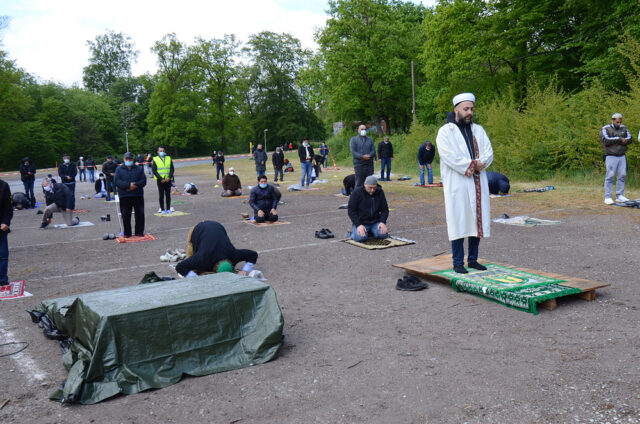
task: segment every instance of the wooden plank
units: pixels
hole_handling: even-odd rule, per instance
[[[591,301],[595,300],[596,296],[596,292],[595,289],[591,289],[593,290],[589,290],[582,293],[577,294],[577,298],[578,296],[579,298],[587,301]]]
[[[556,309],[557,305],[557,303],[556,299],[551,299],[547,300],[538,304],[539,307],[549,310],[553,310]]]

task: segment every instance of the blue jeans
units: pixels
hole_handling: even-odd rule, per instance
[[[260,169],[256,168],[257,177],[260,177],[262,175],[266,175],[266,169]]]
[[[424,164],[423,168],[419,170],[420,185],[425,185],[424,172],[425,167],[427,169],[428,177],[428,184],[433,184],[433,172],[431,164]]]
[[[95,168],[91,167],[88,168],[89,180],[92,183],[96,182],[95,181]]]
[[[0,231],[0,285],[4,285],[8,284],[8,263],[9,253],[7,235],[4,231]]]
[[[35,202],[34,189],[34,180],[30,180],[32,181],[23,181],[23,185],[25,190],[25,194],[27,198]]]
[[[86,182],[86,168],[85,170],[84,168],[79,170],[79,181],[82,182],[82,181]]]
[[[464,238],[461,238],[451,241],[453,261],[454,266],[464,266]],[[467,263],[477,262],[480,238],[476,237],[468,237],[468,252]]]
[[[301,186],[304,187],[305,183],[305,174],[306,176],[306,185],[308,189],[311,181],[312,163],[311,161],[304,161],[306,162],[301,162]]]
[[[216,178],[217,180],[221,180],[223,178],[225,174],[224,169],[224,165],[216,165]],[[221,177],[220,175],[222,175],[222,178]]]
[[[383,239],[388,237],[388,233],[381,234],[378,228],[379,223],[376,223],[372,225],[364,225],[366,232],[365,236],[360,236],[357,232],[357,228],[354,224],[352,227],[352,232],[350,238],[355,241],[360,242],[364,242],[368,237],[369,232],[373,233],[373,237],[379,239]]]
[[[381,158],[381,171],[380,175],[382,180],[386,180],[389,181],[390,179],[390,174],[392,158],[388,157],[389,158]],[[387,171],[385,178],[385,167]]]

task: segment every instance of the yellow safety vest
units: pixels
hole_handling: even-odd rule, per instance
[[[170,175],[171,163],[171,156],[165,156],[164,161],[158,155],[152,159],[156,165],[157,169],[157,173],[164,179]],[[154,173],[154,179],[157,180],[157,178]]]

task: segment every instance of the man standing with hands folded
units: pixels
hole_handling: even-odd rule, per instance
[[[367,130],[365,125],[360,125],[358,129],[358,134],[350,139],[350,150],[352,155],[355,175],[356,177],[355,188],[363,186],[365,178],[374,173],[374,160],[376,155],[375,146],[372,138],[367,136]]]
[[[126,239],[132,235],[131,220],[132,210],[135,210],[135,236],[143,236],[145,223],[143,189],[147,181],[144,171],[142,167],[134,164],[134,156],[130,151],[124,154],[124,164],[118,167],[115,172],[114,183],[118,192],[123,224],[123,234]]]
[[[490,165],[493,159],[493,153],[490,141],[484,129],[472,121],[474,111],[475,97],[472,93],[462,93],[453,98],[455,121],[447,123],[439,129],[436,141],[440,156],[440,166],[444,195],[448,236],[451,242],[454,270],[459,273],[467,273],[464,263],[464,238],[468,236],[468,251],[467,266],[481,271],[487,268],[477,262],[480,238],[490,236],[490,203],[488,183],[485,169]]]

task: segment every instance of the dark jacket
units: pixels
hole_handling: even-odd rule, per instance
[[[71,162],[67,164],[63,163],[58,166],[58,174],[60,178],[62,183],[70,183],[75,182],[75,178],[77,175],[77,169],[75,164]],[[70,177],[71,179],[66,178]]]
[[[184,276],[191,270],[203,272],[211,272],[216,263],[222,260],[229,260],[234,266],[239,262],[245,261],[256,264],[258,256],[256,251],[245,249],[236,249],[231,242],[224,227],[219,223],[215,221],[203,221],[195,226],[191,232],[189,242],[193,249],[193,255],[177,264],[176,271],[180,274]]]
[[[508,194],[510,187],[510,183],[508,178],[504,175],[500,173],[491,171],[487,171],[486,175],[487,177],[489,189],[490,194],[495,194],[493,195],[502,194]]]
[[[432,144],[430,150],[426,150],[426,142],[419,147],[417,155],[417,160],[420,165],[431,164],[434,158],[435,154],[435,145]]]
[[[254,157],[256,168],[256,169],[265,170],[266,168],[267,158],[268,160],[267,154],[264,149],[258,150],[257,148],[254,152]],[[261,162],[265,162],[262,165]]]
[[[85,162],[85,167],[89,169],[95,169],[95,162],[90,156]]]
[[[118,193],[120,198],[131,197],[143,197],[143,188],[146,184],[147,180],[143,167],[135,165],[129,167],[121,164],[116,170],[114,180],[114,184],[117,188]],[[135,190],[127,191],[132,181],[137,187]]]
[[[224,190],[229,190],[233,191],[242,189],[240,180],[237,174],[232,175],[228,173],[223,177],[222,182],[222,186]]]
[[[350,143],[350,150],[352,155],[354,168],[367,168],[372,167],[376,156],[375,146],[372,138],[366,136],[364,137],[358,135],[351,138]],[[370,159],[366,160],[362,160],[364,155],[369,155]]]
[[[9,185],[4,181],[0,179],[0,224],[4,224],[10,227],[11,220],[13,216],[13,208],[11,200],[11,193]],[[7,234],[3,231],[0,231],[0,236]]]
[[[384,158],[393,158],[393,146],[391,142],[385,143],[384,141],[380,141],[378,145],[378,157],[379,159]]]
[[[101,178],[96,178],[94,185],[95,192],[97,193],[101,193],[102,186],[102,182],[104,181],[105,187],[105,191],[109,191],[107,184],[107,183],[106,176],[104,180],[99,179]]]
[[[113,178],[110,174],[115,172],[118,166],[115,161],[110,162],[106,161],[102,164],[102,171],[108,179],[109,178]]]
[[[273,209],[277,209],[278,199],[273,186],[267,184],[267,188],[262,188],[258,185],[252,188],[250,195],[249,204],[253,209],[255,211],[261,210],[266,211]]]
[[[50,195],[51,203],[55,203],[60,209],[75,209],[75,198],[73,194],[69,188],[65,184],[53,183],[53,191]]]
[[[282,168],[284,165],[284,153],[281,151],[280,153],[274,152],[272,155],[272,163],[275,168]]]
[[[21,176],[21,180],[24,182],[30,182],[35,180],[36,169],[35,166],[28,157],[23,158],[19,169]],[[28,161],[29,165],[24,164]],[[31,171],[31,175],[27,174]]]
[[[351,174],[346,176],[343,180],[343,185],[346,192],[346,195],[349,196],[353,191],[355,187],[355,174]]]
[[[621,124],[619,128],[615,128],[614,124],[608,124],[601,129],[601,141],[605,156],[620,156],[625,155],[628,148],[628,144],[625,145],[621,144],[621,138],[629,138],[629,145],[632,141],[632,137],[626,126]]]
[[[358,187],[351,193],[348,205],[348,214],[353,224],[357,226],[362,225],[372,225],[381,222],[385,224],[389,213],[387,201],[381,186],[379,184],[374,194],[370,195],[363,186]]]
[[[309,151],[309,155],[312,159],[314,156],[314,151],[312,146],[310,145],[305,148],[305,146],[301,145],[298,148],[298,154],[301,162],[307,162],[307,148]]]
[[[224,164],[225,160],[224,154],[217,154],[214,159],[217,166],[221,166]]]

